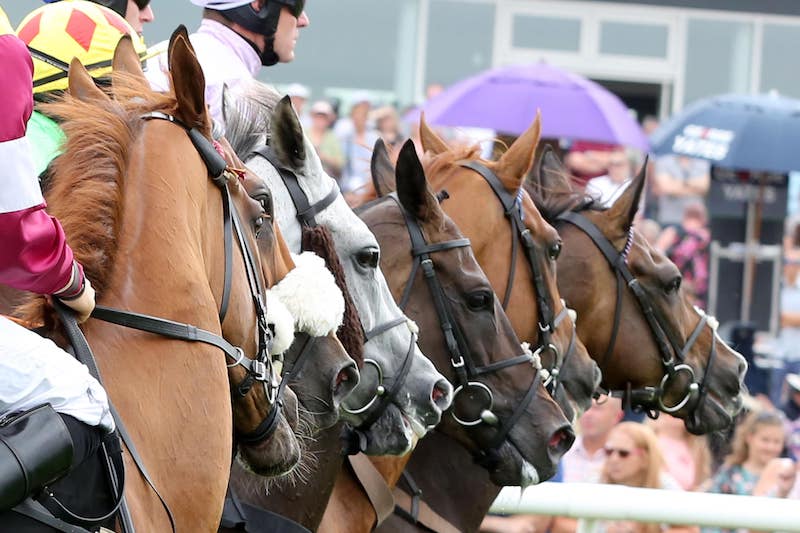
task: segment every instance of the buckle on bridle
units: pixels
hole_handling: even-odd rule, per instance
[[[451,364],[453,368],[460,368],[465,366],[465,362],[464,361],[463,356],[459,355],[459,360],[457,361],[453,361],[455,360],[451,359]]]
[[[253,360],[251,368],[251,372],[254,378],[259,381],[267,381],[267,365],[263,361],[257,360]]]

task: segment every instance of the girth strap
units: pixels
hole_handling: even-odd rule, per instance
[[[347,460],[358,482],[368,498],[376,515],[376,522],[372,529],[378,528],[393,512],[395,504],[391,489],[387,485],[385,480],[366,455],[362,453],[347,456]]]
[[[50,514],[48,510],[39,503],[29,498],[13,508],[13,512],[20,514],[37,521],[63,533],[90,533],[89,530],[68,523]]]

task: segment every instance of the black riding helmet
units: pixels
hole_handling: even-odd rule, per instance
[[[227,19],[240,25],[246,29],[264,36],[266,40],[265,48],[262,53],[254,43],[250,43],[259,55],[263,66],[271,66],[277,63],[279,59],[273,48],[275,36],[282,8],[287,7],[292,15],[298,18],[302,15],[305,5],[305,0],[266,0],[260,10],[254,10],[250,3],[237,7],[218,11]],[[213,3],[207,7],[213,9]]]

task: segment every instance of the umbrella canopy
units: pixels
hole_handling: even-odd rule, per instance
[[[657,154],[673,153],[707,160],[716,165],[736,169],[765,171],[782,173],[800,169],[800,101],[775,95],[735,95],[731,94],[709,98],[696,102],[661,126],[651,137],[653,151]]]
[[[457,83],[425,103],[422,108],[429,123],[441,125],[488,128],[502,133],[521,134],[530,126],[540,108],[542,115],[542,137],[580,139],[628,146],[646,150],[648,142],[640,127],[619,98],[595,82],[545,63],[501,67],[490,70]]]

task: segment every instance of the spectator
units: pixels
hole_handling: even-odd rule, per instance
[[[645,135],[649,137],[652,133],[656,131],[660,125],[660,121],[656,116],[652,115],[646,115],[642,120],[641,126],[643,131]]]
[[[614,202],[622,193],[630,182],[632,175],[632,165],[624,150],[619,149],[610,153],[608,160],[607,174],[589,179],[586,185],[586,193],[597,199],[601,205],[607,207],[611,206]]]
[[[711,453],[705,436],[693,435],[686,430],[683,420],[667,415],[663,415],[647,423],[654,431],[657,437],[660,450],[664,459],[666,468],[669,473],[684,490],[695,490],[710,477],[711,469]]]
[[[392,154],[394,148],[399,148],[405,140],[401,134],[399,120],[397,112],[392,106],[385,106],[372,111],[372,118],[378,133]]]
[[[772,410],[752,411],[736,429],[732,445],[732,452],[725,458],[725,462],[712,479],[706,492],[729,494],[753,495],[762,473],[766,471],[771,474],[764,481],[775,480],[774,472],[780,469],[779,458],[784,448],[785,442],[784,420],[779,412]],[[759,492],[785,497],[791,488],[774,482],[771,486],[760,485]],[[719,531],[714,529],[704,529],[704,532]]]
[[[344,157],[339,140],[331,129],[332,122],[335,117],[334,109],[329,102],[320,99],[310,107],[310,127],[308,131],[308,135],[320,158],[325,172],[330,176],[338,180],[340,177],[344,162]]]
[[[603,143],[580,141],[574,141],[571,146],[564,160],[565,164],[576,179],[576,183],[584,186],[590,179],[601,176],[608,173],[609,163],[610,157],[613,152],[621,150],[619,146]]]
[[[340,138],[344,153],[345,161],[340,186],[347,199],[347,193],[355,191],[364,185],[369,179],[371,155],[373,147],[378,138],[378,133],[368,125],[368,117],[371,106],[369,96],[364,92],[355,94],[350,112],[349,120],[340,120],[337,129],[341,133]]]
[[[287,88],[286,93],[289,97],[294,108],[304,127],[308,127],[310,124],[310,118],[306,109],[305,106],[310,96],[310,90],[305,86],[298,83],[292,83]]]
[[[680,486],[664,469],[664,462],[655,433],[646,425],[633,422],[623,422],[613,428],[609,435],[604,448],[606,459],[601,472],[600,483],[624,485],[633,487],[680,490]],[[593,522],[590,528],[588,522],[579,519],[577,533],[653,533],[668,532],[672,533],[697,531],[697,527],[667,526],[656,524],[646,524],[627,521]]]
[[[637,228],[642,235],[649,244],[654,247],[657,248],[658,239],[662,231],[660,224],[655,220],[647,218],[642,220],[637,226]],[[664,252],[660,248],[659,251]]]
[[[710,185],[709,166],[708,162],[683,156],[673,155],[662,156],[657,162],[655,178],[653,185],[653,193],[658,200],[658,214],[659,222],[663,225],[679,224],[686,205],[692,201],[702,201],[707,193]]]
[[[709,275],[709,256],[710,234],[708,227],[707,212],[703,203],[697,199],[686,203],[680,225],[667,228],[662,233],[657,244],[657,248],[664,250],[669,259],[675,263],[682,275],[682,285],[694,298],[694,303],[704,309],[708,289]]]
[[[608,397],[599,402],[595,400],[590,408],[578,419],[579,435],[570,449],[562,458],[563,481],[567,483],[584,482],[593,482],[599,479],[605,459],[604,447],[610,433],[622,418],[621,399]],[[481,531],[504,533],[511,531],[550,531],[557,533],[575,532],[578,522],[572,518],[531,515],[518,515],[509,517],[497,516],[487,516],[481,526]]]
[[[782,410],[790,422],[800,420],[800,374],[791,373],[786,375],[786,380],[788,397],[787,401],[782,405]]]

